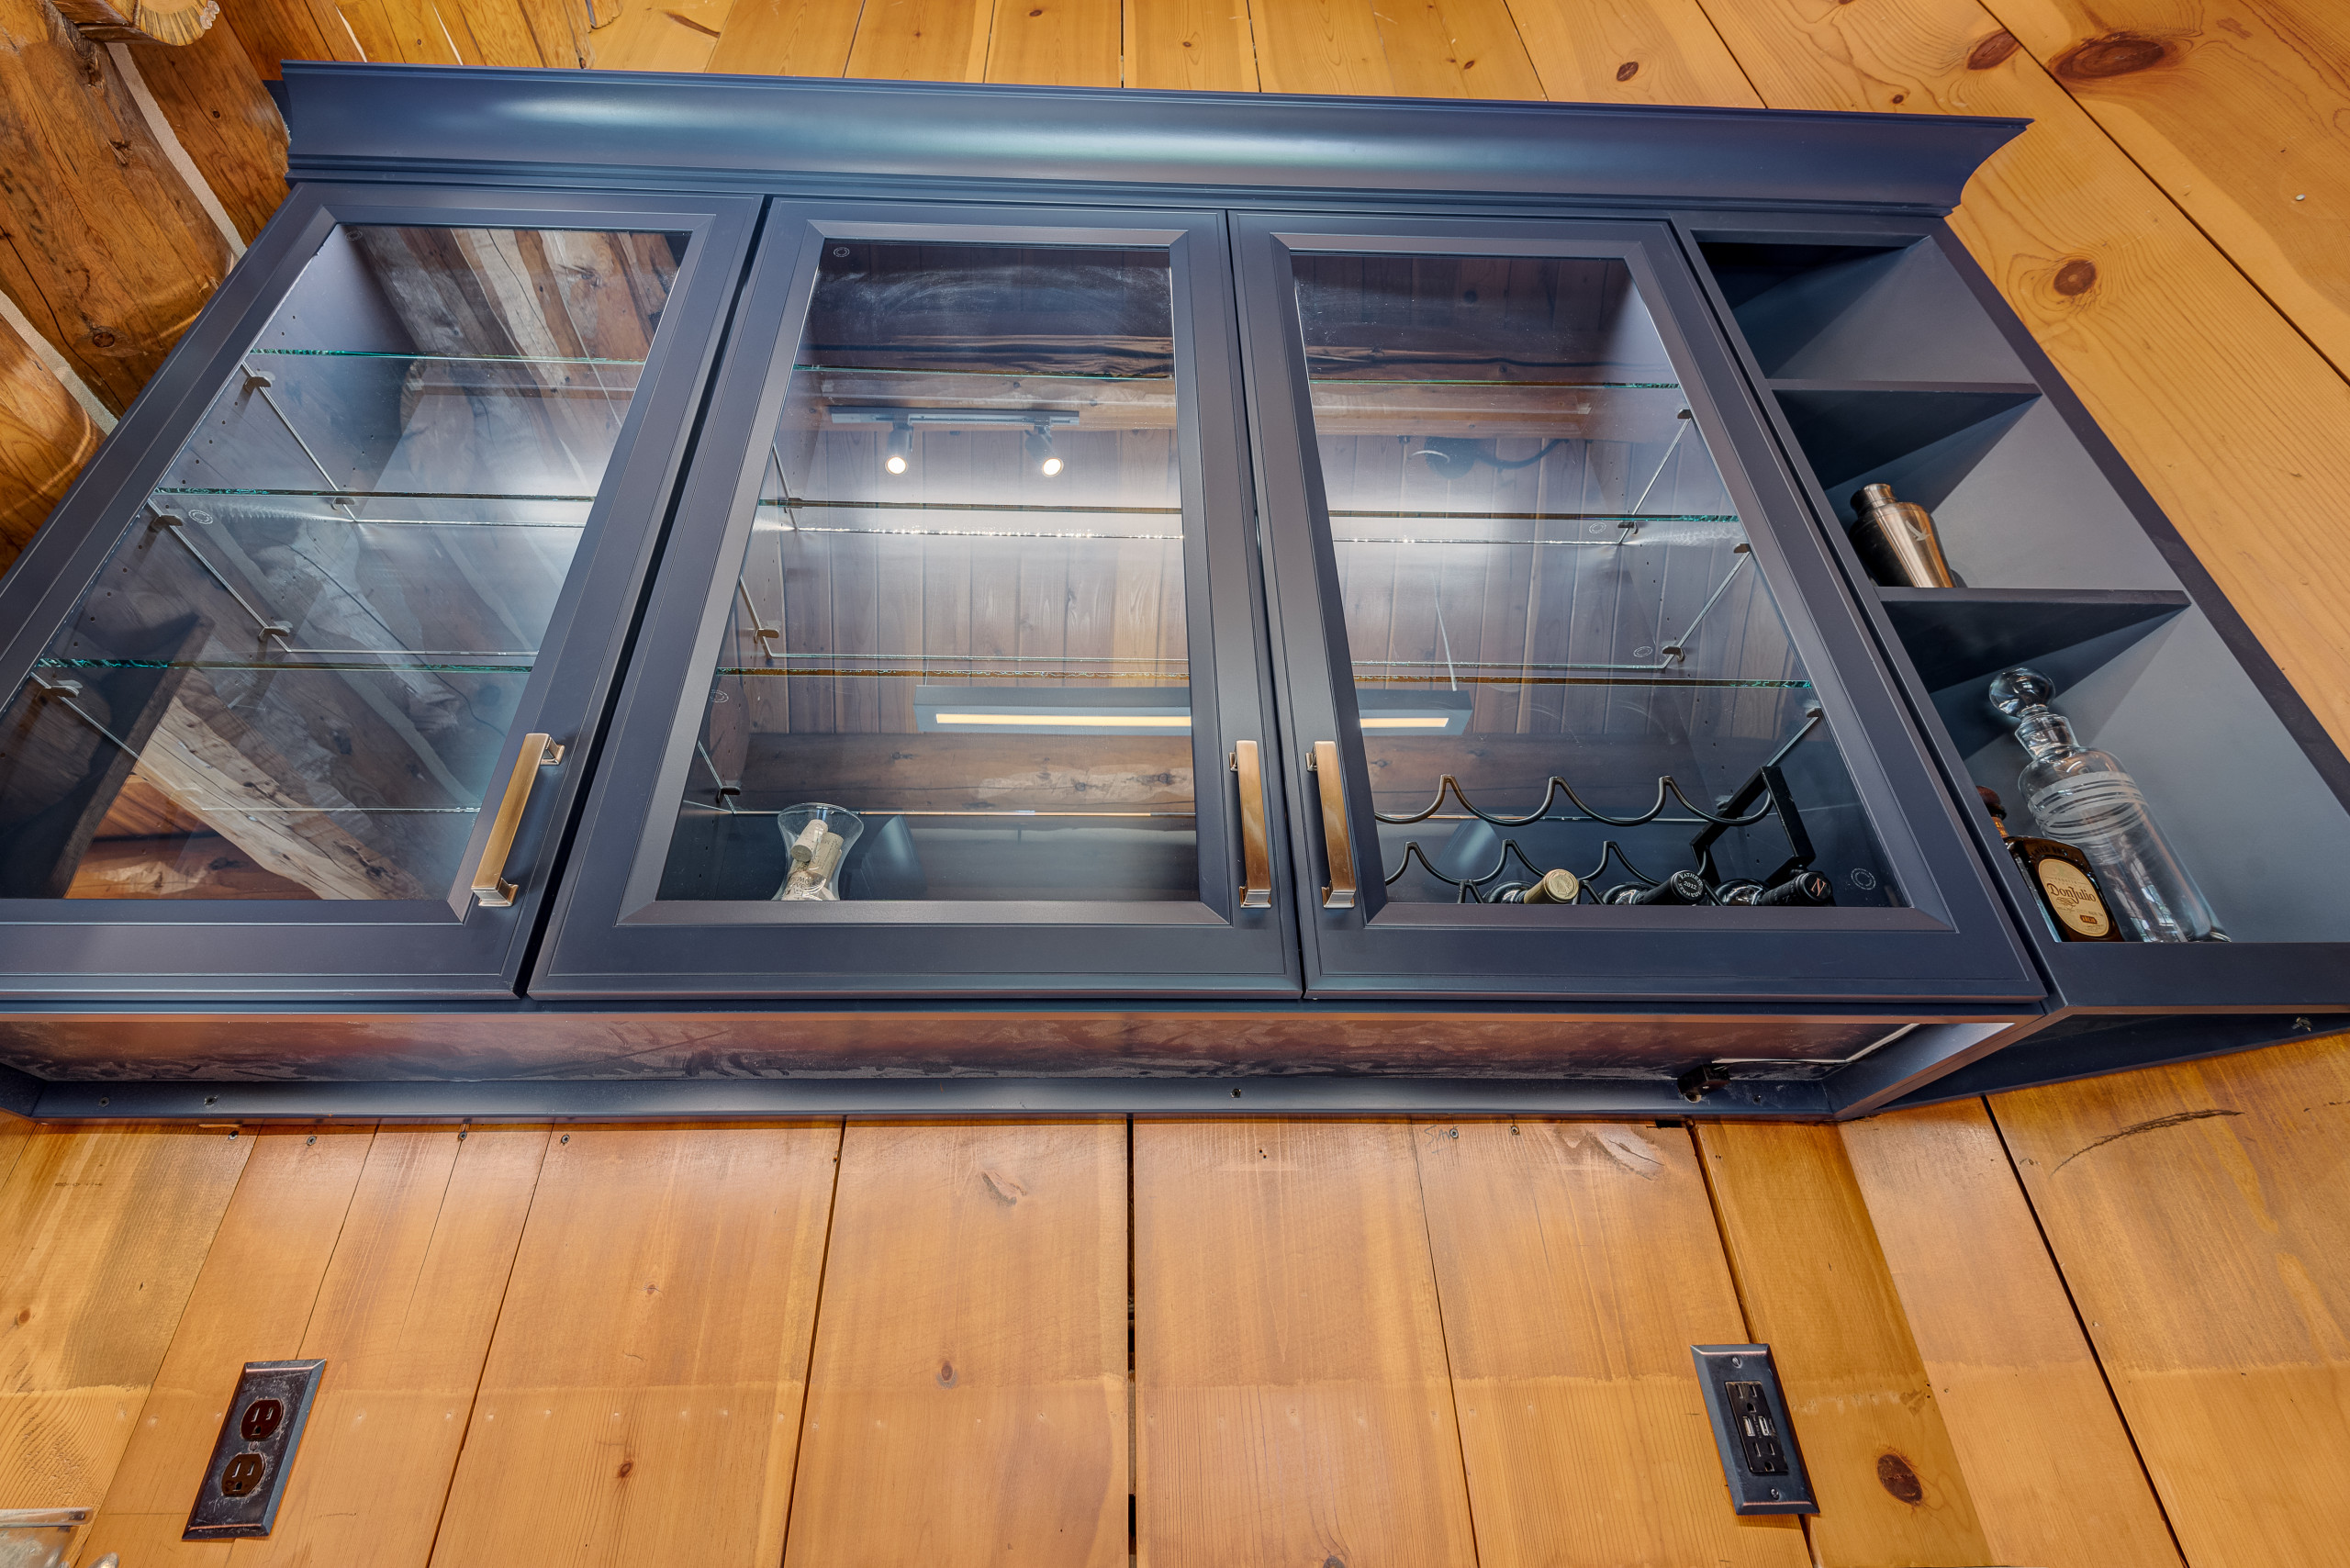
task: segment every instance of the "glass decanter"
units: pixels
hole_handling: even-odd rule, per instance
[[[2017,780],[2029,810],[2049,837],[2077,847],[2093,864],[2114,912],[2139,939],[2151,942],[2226,941],[2204,896],[2165,839],[2138,785],[2109,754],[2080,745],[2068,720],[2046,706],[2057,689],[2049,677],[2018,666],[1995,677],[1988,689],[1993,708],[2015,722],[2017,737],[2031,758]]]

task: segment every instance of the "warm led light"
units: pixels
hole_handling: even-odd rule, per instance
[[[1191,722],[1189,714],[1141,715],[1066,712],[1044,714],[993,714],[937,712],[931,721],[937,724],[1032,726],[1041,723],[1108,727],[1152,727],[1189,729]]]
[[[1046,476],[1054,476],[1063,470],[1063,462],[1058,456],[1051,456],[1045,459],[1040,465],[1040,472]]]
[[[893,476],[903,475],[907,470],[911,454],[911,433],[904,421],[894,423],[887,442],[885,466],[888,472]]]
[[[906,472],[908,466],[907,460],[902,455],[891,454],[886,461],[885,466],[891,475],[901,475]]]
[[[1440,715],[1364,717],[1360,720],[1360,727],[1367,729],[1447,729],[1450,721]]]

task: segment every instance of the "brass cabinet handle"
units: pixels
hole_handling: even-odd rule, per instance
[[[471,881],[471,890],[481,906],[498,908],[510,907],[519,892],[518,884],[504,879],[505,868],[523,811],[527,805],[538,769],[560,763],[565,749],[543,732],[525,734],[521,748],[493,819],[489,834]]]
[[[1315,742],[1307,766],[1317,775],[1329,882],[1322,890],[1322,907],[1328,909],[1349,909],[1356,906],[1358,886],[1346,812],[1343,782],[1337,747],[1334,741]]]
[[[1271,907],[1271,880],[1270,856],[1267,834],[1267,811],[1259,746],[1256,741],[1245,740],[1236,743],[1230,765],[1237,776],[1244,857],[1244,878],[1240,890],[1240,908],[1259,909]]]

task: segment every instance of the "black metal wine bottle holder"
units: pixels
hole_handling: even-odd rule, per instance
[[[1378,823],[1403,826],[1429,820],[1442,808],[1448,793],[1471,815],[1496,828],[1512,829],[1546,822],[1589,822],[1624,829],[1646,825],[1662,817],[1672,801],[1677,801],[1704,824],[1690,841],[1695,871],[1706,887],[1705,902],[1716,902],[1723,883],[1715,866],[1712,846],[1725,832],[1776,818],[1791,846],[1787,858],[1762,881],[1771,887],[1809,868],[1816,853],[1780,765],[1822,722],[1822,710],[1812,708],[1794,734],[1736,790],[1709,810],[1692,801],[1672,774],[1659,777],[1654,804],[1636,816],[1610,816],[1585,804],[1567,779],[1554,774],[1548,778],[1543,799],[1532,812],[1509,817],[1486,812],[1471,801],[1453,775],[1441,775],[1436,797],[1425,809],[1408,813],[1373,812]],[[1457,879],[1438,869],[1416,839],[1406,842],[1400,865],[1382,880],[1392,888],[1416,861],[1429,877],[1456,890],[1455,902],[1486,902],[1488,890],[1499,894],[1514,858],[1535,881],[1544,875],[1514,838],[1505,838],[1492,870]],[[1593,890],[1613,860],[1639,888],[1656,888],[1666,879],[1645,873],[1630,860],[1617,839],[1605,839],[1597,864],[1587,873],[1579,873],[1578,902],[1599,902]],[[1554,816],[1552,809],[1561,796],[1575,811]]]

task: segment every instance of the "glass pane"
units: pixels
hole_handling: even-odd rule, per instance
[[[1198,898],[1169,256],[1165,252],[841,241],[826,248],[743,562],[662,883],[664,899],[1189,900]]]
[[[1301,255],[1294,273],[1353,670],[1390,897],[1404,901],[1484,901],[1518,896],[1555,868],[1570,872],[1576,902],[1888,903],[1894,890],[1742,526],[1627,265],[1615,260]]]
[[[77,611],[12,700],[0,731],[0,894],[17,897],[364,899],[446,897],[685,251],[683,235],[373,227],[334,232],[216,398]]]

